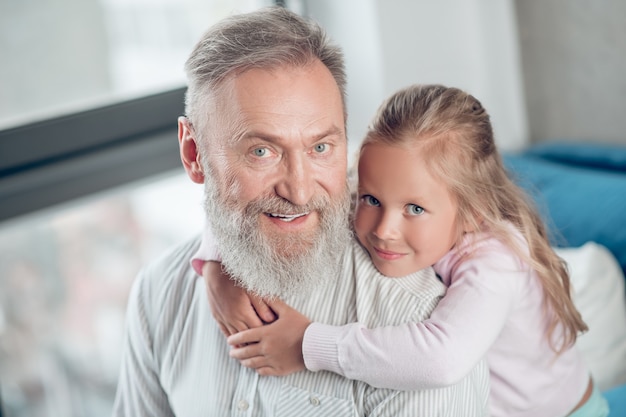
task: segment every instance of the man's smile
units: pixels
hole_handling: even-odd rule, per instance
[[[308,212],[304,213],[296,214],[290,214],[268,213],[264,213],[269,217],[274,218],[280,220],[284,222],[291,222],[296,219],[299,218],[306,216],[310,213]]]
[[[318,227],[319,217],[316,211],[306,211],[308,212],[294,214],[294,213],[263,212],[263,217],[266,219],[278,229],[287,232],[303,232],[310,231]]]

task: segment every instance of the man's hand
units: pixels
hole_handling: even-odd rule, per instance
[[[255,369],[261,375],[266,375],[276,376],[285,375],[305,369],[302,351],[302,344],[304,333],[311,321],[306,317],[279,300],[268,301],[273,311],[279,316],[273,323],[260,327],[243,331],[227,338],[228,343],[234,347],[230,352],[230,356],[239,360],[243,366]]]
[[[202,274],[206,284],[207,294],[212,314],[226,337],[241,331],[261,326],[265,323],[273,322],[276,317],[270,308],[261,298],[249,294],[242,288],[236,285],[230,277],[222,271],[221,264],[216,262],[205,262],[202,268]]]

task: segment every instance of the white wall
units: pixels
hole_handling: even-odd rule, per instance
[[[449,0],[443,1],[421,0],[311,0],[305,3],[306,11],[326,28],[332,37],[344,48],[348,73],[349,136],[351,149],[356,149],[374,112],[382,100],[397,89],[412,83],[438,83],[461,88],[476,96],[491,114],[497,142],[500,149],[515,150],[527,145],[528,131],[524,101],[516,22],[512,0]]]
[[[626,144],[626,3],[622,0],[612,0],[596,2],[584,0],[566,0],[532,1],[516,0],[515,4],[520,28],[520,42],[531,139],[535,141],[551,140],[590,141],[600,143]]]

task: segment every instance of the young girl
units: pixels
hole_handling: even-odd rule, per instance
[[[368,329],[358,323],[337,327],[312,322],[279,301],[267,301],[279,318],[271,324],[230,335],[228,342],[234,346],[230,355],[264,375],[281,375],[306,368],[313,371],[327,370],[380,387],[408,390],[440,387],[458,381],[486,354],[491,376],[490,413],[494,416],[608,416],[606,401],[594,387],[589,372],[574,345],[578,333],[588,329],[572,302],[567,268],[550,246],[544,225],[519,188],[510,181],[495,146],[489,116],[477,99],[459,90],[435,85],[415,85],[398,92],[383,103],[361,147],[358,168],[358,200],[354,221],[356,236],[382,274],[396,278],[432,266],[449,290],[427,321],[399,326]]]

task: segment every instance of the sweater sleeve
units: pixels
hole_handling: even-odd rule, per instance
[[[363,381],[375,387],[403,390],[417,390],[449,386],[461,380],[486,354],[505,324],[519,288],[520,275],[527,273],[519,269],[519,262],[509,253],[495,253],[491,252],[462,262],[455,266],[448,290],[429,318],[424,321],[370,329],[358,323],[336,327],[312,323],[304,334],[303,353],[305,364],[312,371],[329,370],[349,378]]]
[[[197,251],[191,259],[191,264],[194,270],[198,275],[202,276],[202,268],[205,262],[210,261],[221,262],[221,255],[211,229],[207,223],[203,229],[201,244]]]

